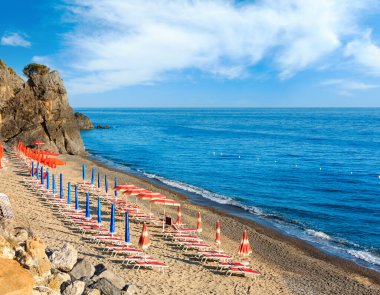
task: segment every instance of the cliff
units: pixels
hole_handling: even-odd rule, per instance
[[[81,131],[82,130],[89,130],[94,129],[94,125],[93,124],[89,118],[83,114],[78,112],[74,112],[76,113],[74,114],[77,121],[78,125]]]
[[[50,71],[47,67],[40,65],[29,65],[23,70],[29,79],[25,82],[10,68],[8,68],[0,59],[0,134],[1,138],[5,143],[14,144],[21,140],[27,145],[32,146],[34,141],[41,140],[45,142],[45,147],[61,153],[78,154],[85,154],[84,146],[80,134],[80,130],[73,111],[68,102],[66,90],[63,81],[57,71]]]

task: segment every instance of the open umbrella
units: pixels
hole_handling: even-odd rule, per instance
[[[127,197],[128,195],[133,196],[133,195],[135,196],[141,193],[148,192],[149,192],[148,190],[141,188],[135,187],[137,188],[134,188],[128,189],[123,192],[124,195],[126,195],[126,203],[127,201]],[[137,203],[137,199],[136,197],[136,201]]]
[[[150,201],[150,202],[154,204],[163,205],[164,207],[163,227],[162,231],[163,231],[164,233],[165,229],[166,206],[175,206],[179,207],[180,205],[180,203],[172,199],[165,198],[167,199],[157,199]]]
[[[111,215],[110,228],[110,232],[112,236],[115,232],[115,204],[112,204],[111,209]]]
[[[220,222],[219,219],[216,223],[216,234],[215,243],[216,243],[218,247],[218,252],[220,249],[221,240],[220,229]]]
[[[116,188],[118,185],[118,178],[115,177],[114,183],[114,187]],[[114,196],[116,197],[118,195],[118,191],[115,189],[114,190]]]
[[[67,199],[67,204],[70,205],[71,203],[71,182],[68,182],[68,186]]]
[[[148,200],[150,201],[160,199],[166,199],[166,196],[163,195],[159,193],[152,192],[148,192],[146,193],[141,193],[137,195],[136,194],[136,198],[138,198],[144,200]],[[150,207],[149,208],[149,213],[151,216],[151,203],[149,203]]]
[[[130,235],[129,218],[129,213],[127,212],[125,212],[125,241],[126,243],[130,243]]]
[[[202,232],[202,225],[201,214],[202,213],[198,212],[197,221],[197,232],[200,233]]]
[[[98,214],[97,218],[98,216],[97,222],[98,220],[98,225],[101,225],[102,221],[101,203],[101,199],[102,198],[98,197],[98,207],[97,214],[98,212],[97,216]]]
[[[87,191],[86,196],[86,213],[85,217],[86,219],[90,219],[91,218],[90,209],[90,195]]]
[[[239,251],[238,253],[244,258],[250,255],[252,252],[249,242],[248,237],[247,231],[248,230],[244,229],[243,236],[240,244]]]
[[[61,172],[60,175],[60,199],[63,199],[63,176]]]
[[[82,164],[82,176],[83,182],[86,178],[86,169],[85,164]]]
[[[149,248],[150,244],[150,237],[147,228],[147,224],[144,222],[142,230],[142,233],[139,240],[138,244],[141,248],[143,251]]]

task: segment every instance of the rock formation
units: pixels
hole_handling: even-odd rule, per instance
[[[89,130],[94,129],[94,126],[89,118],[83,114],[78,112],[75,112],[75,117],[79,126],[80,130]]]
[[[41,140],[46,143],[43,147],[62,153],[77,154],[86,154],[81,137],[79,127],[73,111],[68,102],[66,90],[64,84],[57,71],[50,71],[46,66],[31,64],[24,69],[24,73],[30,78],[25,82],[10,68],[8,68],[0,59],[0,135],[2,140],[7,143],[14,145],[20,140],[27,145],[32,146],[34,141]]]

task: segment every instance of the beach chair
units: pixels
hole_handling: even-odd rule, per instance
[[[152,261],[156,261],[154,258],[148,255],[142,253],[137,255],[132,255],[128,256],[123,259],[122,265],[136,264],[136,262],[141,261],[147,262]]]
[[[232,267],[227,270],[226,275],[230,276],[233,274],[237,274],[246,276],[250,276],[255,279],[262,274],[259,273],[259,272],[251,268],[247,267]]]
[[[143,252],[143,251],[132,246],[127,244],[122,244],[108,244],[106,245],[104,250],[106,251],[110,251],[112,252],[111,256],[114,257],[115,257],[118,255],[133,255],[142,254]]]
[[[179,243],[182,247],[183,250],[206,250],[211,249],[211,246],[207,244],[200,242],[179,242]]]
[[[218,253],[215,253],[211,254],[203,254],[201,260],[202,262],[206,262],[210,260],[215,261],[227,261],[232,259],[232,257],[226,254]]]
[[[237,268],[242,267],[240,268],[245,268],[248,266],[240,262],[236,261],[220,261],[218,267],[216,267],[220,270],[227,270],[231,268]]]
[[[163,273],[164,273],[164,269],[168,267],[165,263],[157,261],[137,261],[134,265],[134,267],[132,268],[139,270],[142,268],[160,269],[162,272]]]

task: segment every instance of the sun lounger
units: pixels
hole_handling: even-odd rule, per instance
[[[232,267],[227,270],[226,275],[232,276],[230,275],[234,274],[238,274],[246,276],[252,276],[252,278],[257,279],[255,278],[261,275],[261,274],[255,270],[251,268],[245,267]]]
[[[201,242],[179,242],[180,245],[182,245],[182,249],[185,250],[193,249],[198,250],[202,250],[211,249],[211,246]]]
[[[215,253],[211,254],[203,254],[202,257],[202,262],[207,262],[208,260],[221,261],[227,261],[232,259],[232,257],[228,255],[220,253]]]
[[[142,268],[152,268],[152,269],[156,268],[162,270],[163,274],[164,273],[164,269],[168,267],[165,263],[157,261],[137,261],[134,266],[133,268],[139,270]]]
[[[218,267],[219,270],[227,270],[231,268],[238,268],[240,267],[245,268],[248,266],[240,262],[236,261],[235,262],[231,261],[220,261]]]
[[[140,261],[146,262],[155,261],[157,261],[152,257],[148,255],[142,254],[138,254],[140,255],[132,255],[125,257],[125,258],[122,263],[123,266],[125,262],[126,265],[133,264],[134,264]]]

